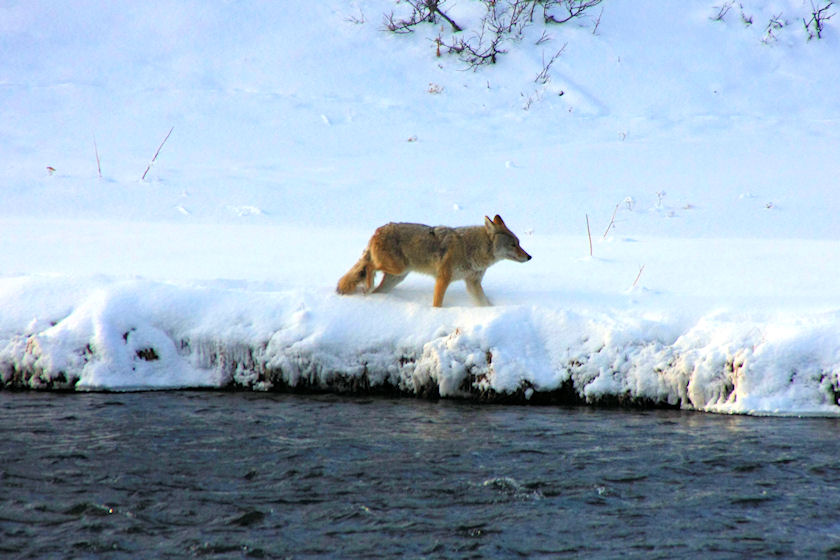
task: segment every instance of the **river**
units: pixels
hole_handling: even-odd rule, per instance
[[[179,391],[127,393],[48,393],[0,391],[0,555],[7,558],[578,558],[666,558],[696,556],[727,558],[840,556],[840,419],[724,416],[686,411],[483,405],[463,402],[262,393]]]

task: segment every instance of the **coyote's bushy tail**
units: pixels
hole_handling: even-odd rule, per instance
[[[366,249],[356,264],[338,281],[337,292],[344,295],[354,293],[359,283],[368,280],[368,275],[374,273],[371,269],[371,261],[370,250]],[[369,286],[370,282],[365,282]]]

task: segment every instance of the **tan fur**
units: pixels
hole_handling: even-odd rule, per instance
[[[359,283],[365,282],[365,293],[370,293],[376,271],[383,272],[383,278],[373,293],[386,293],[402,281],[409,272],[419,272],[436,277],[433,301],[434,307],[441,307],[449,283],[464,279],[469,293],[478,305],[490,305],[481,285],[481,281],[487,268],[502,258],[524,263],[532,258],[521,247],[518,239],[507,227],[500,216],[496,215],[493,221],[485,217],[485,225],[453,228],[444,226],[433,227],[421,224],[403,223],[390,223],[376,229],[359,261],[338,281],[337,292],[341,294],[354,294]]]

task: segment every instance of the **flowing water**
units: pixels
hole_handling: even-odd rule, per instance
[[[0,392],[0,556],[7,558],[537,558],[615,557],[669,558],[701,555],[718,558],[793,557],[840,557],[840,420],[722,416],[690,412],[480,405],[449,401],[213,392],[189,392],[69,394]]]

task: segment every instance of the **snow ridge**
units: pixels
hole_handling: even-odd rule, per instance
[[[675,407],[722,413],[840,415],[840,352],[831,349],[840,332],[840,313],[758,316],[715,311],[693,319],[665,316],[642,318],[628,312],[571,311],[551,306],[515,305],[486,308],[457,307],[438,309],[385,297],[342,297],[317,291],[251,292],[157,283],[145,280],[117,281],[101,279],[76,297],[53,307],[50,320],[33,321],[26,332],[3,331],[0,340],[0,378],[3,387],[55,390],[141,390],[192,388],[401,394],[429,398],[460,398],[494,402],[580,403]],[[50,290],[71,295],[67,279],[32,280],[26,291]]]

